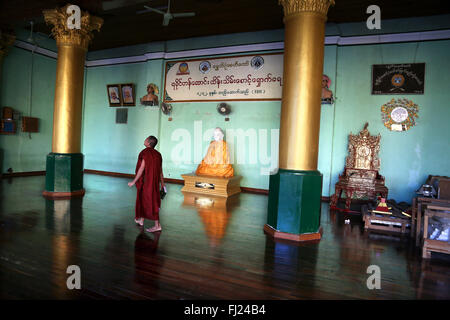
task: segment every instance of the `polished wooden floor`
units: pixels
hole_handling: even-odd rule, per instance
[[[183,197],[180,185],[168,185],[168,196],[163,201],[161,214],[162,232],[155,234],[146,233],[133,222],[135,190],[127,187],[127,179],[85,174],[86,195],[83,199],[50,201],[41,196],[45,180],[44,176],[7,179],[0,180],[0,298],[7,299],[259,299],[450,299],[450,262],[446,256],[436,256],[430,261],[422,261],[420,252],[405,238],[364,232],[360,215],[346,215],[329,211],[327,203],[323,203],[321,217],[323,236],[321,242],[297,244],[275,241],[262,232],[266,219],[267,195],[241,194],[226,203],[199,198]],[[68,290],[66,285],[68,265],[78,265],[81,269],[81,290]],[[369,290],[366,285],[368,265],[379,265],[381,272],[381,289]],[[344,219],[351,219],[351,224],[345,224]]]

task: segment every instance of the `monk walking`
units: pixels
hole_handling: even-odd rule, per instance
[[[133,181],[128,183],[129,188],[136,184],[137,192],[135,215],[135,222],[142,227],[144,224],[144,219],[147,219],[155,221],[154,227],[145,230],[149,232],[157,232],[162,230],[159,220],[159,213],[161,205],[160,191],[159,187],[160,183],[162,188],[166,191],[162,169],[162,157],[160,153],[154,149],[158,142],[157,138],[153,136],[149,136],[144,142],[145,149],[141,151],[138,157],[138,161],[135,169],[136,175]]]

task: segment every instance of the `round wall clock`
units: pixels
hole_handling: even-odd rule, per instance
[[[384,124],[389,130],[394,131],[404,131],[408,130],[416,124],[415,119],[418,118],[418,113],[419,107],[412,101],[404,98],[402,99],[393,99],[381,107],[382,117]]]

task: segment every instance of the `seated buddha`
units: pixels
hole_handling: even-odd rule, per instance
[[[223,142],[224,134],[221,128],[216,128],[214,131],[214,140],[210,144],[206,155],[198,167],[196,171],[196,175],[203,175],[223,177],[227,178],[229,177],[233,177],[234,173],[234,169],[230,163],[228,150],[227,144],[224,140]]]

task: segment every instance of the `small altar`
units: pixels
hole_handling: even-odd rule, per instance
[[[183,174],[181,175],[184,180],[184,187],[180,190],[184,192],[202,194],[206,195],[222,197],[229,197],[233,195],[237,194],[241,192],[240,183],[242,176],[235,176],[227,178],[214,176],[198,175],[193,173],[189,174]]]

